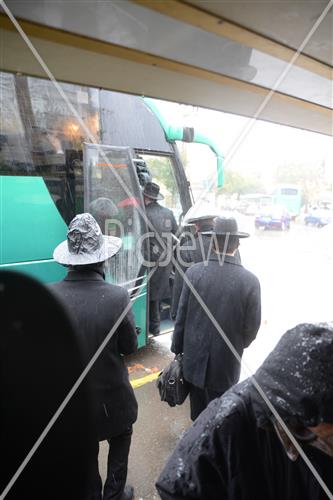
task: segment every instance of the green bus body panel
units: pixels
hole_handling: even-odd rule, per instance
[[[25,273],[45,283],[50,283],[62,280],[66,275],[66,268],[52,260],[54,248],[62,241],[66,239],[67,227],[56,207],[42,178],[38,177],[8,176],[0,176],[0,269],[6,269]],[[133,312],[135,316],[136,326],[140,328],[141,332],[138,336],[138,344],[140,348],[146,345],[146,315],[147,285],[142,288],[138,298],[133,301]]]
[[[138,336],[138,348],[144,347],[147,343],[147,336],[146,332],[147,324],[147,305],[146,307],[147,301],[147,284],[141,290],[139,297],[132,302],[132,310],[135,317],[136,326],[140,328],[140,333]]]
[[[66,239],[67,227],[55,205],[42,178],[38,177],[10,176],[1,176],[0,181],[0,198],[1,202],[0,219],[1,232],[0,239],[0,264],[27,262],[52,259],[54,248],[62,241]]]
[[[7,270],[21,272],[29,275],[35,278],[44,283],[51,283],[56,282],[62,280],[66,276],[67,272],[65,267],[61,265],[54,261],[50,260],[50,261],[41,262],[23,263],[17,263],[13,265],[9,264],[1,266],[0,270]]]
[[[145,102],[156,116],[158,119],[165,133],[167,140],[171,142],[176,141],[184,141],[184,127],[180,126],[176,126],[169,124],[163,116],[154,100],[145,96],[144,100]],[[210,148],[216,156],[217,160],[217,187],[219,188],[223,187],[224,183],[224,175],[223,166],[224,156],[218,145],[208,137],[199,131],[195,131],[194,136],[191,142],[204,144],[210,147]]]

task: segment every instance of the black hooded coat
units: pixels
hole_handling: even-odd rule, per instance
[[[200,416],[180,441],[161,474],[156,486],[162,499],[257,500],[323,500],[329,498],[300,455],[293,462],[288,456],[273,426],[274,418],[253,384],[253,377],[233,387],[220,398],[214,400]],[[333,423],[333,327],[327,324],[312,325],[302,324],[287,332],[256,373],[255,378],[287,426],[302,428],[323,423]],[[310,444],[302,442],[301,446],[329,490],[333,493],[333,458]]]

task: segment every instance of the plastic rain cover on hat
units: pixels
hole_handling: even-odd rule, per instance
[[[122,243],[121,239],[116,237],[103,235],[98,224],[92,215],[88,213],[84,213],[76,216],[71,222],[68,229],[67,239],[58,245],[54,251],[53,258],[59,263],[65,265],[85,265],[103,262],[117,253],[121,247]]]

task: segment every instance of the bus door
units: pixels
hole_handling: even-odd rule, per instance
[[[84,144],[83,148],[85,207],[85,211],[91,213],[100,225],[103,234],[120,237],[122,241],[122,246],[119,252],[106,262],[106,279],[111,282],[127,289],[131,298],[137,327],[140,333],[138,337],[139,347],[146,344],[147,308],[147,282],[145,273],[142,266],[143,259],[140,245],[141,237],[146,231],[146,225],[144,219],[140,213],[140,209],[144,211],[143,198],[130,148],[90,144]]]
[[[180,223],[183,213],[182,194],[179,186],[179,182],[177,181],[176,170],[173,164],[172,157],[168,155],[148,154],[140,154],[140,155],[144,160],[151,175],[153,182],[157,183],[160,187],[160,191],[164,198],[160,203],[161,204],[172,210],[178,224]]]
[[[140,157],[142,157],[146,164],[153,181],[157,183],[160,187],[160,192],[165,198],[158,203],[172,210],[178,225],[180,225],[184,214],[189,208],[186,199],[178,168],[174,161],[174,157],[170,155],[152,154],[144,153],[140,152]],[[160,303],[160,313],[161,321],[160,328],[162,334],[173,330],[173,323],[170,318],[170,314],[171,298],[165,298]],[[174,278],[174,271],[171,272],[170,279],[170,285],[172,290]],[[188,191],[188,186],[186,183],[186,188]]]

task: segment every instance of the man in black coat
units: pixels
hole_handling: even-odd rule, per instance
[[[149,332],[155,336],[159,335],[160,331],[160,303],[162,299],[169,299],[171,295],[170,283],[169,283],[172,266],[173,239],[172,235],[176,234],[178,227],[173,212],[169,209],[160,205],[157,201],[163,199],[163,195],[161,195],[159,186],[155,183],[150,182],[145,185],[143,193],[147,217],[151,225],[148,229],[150,234],[149,243],[149,259],[152,265],[148,271],[152,272],[149,282]]]
[[[176,247],[176,258],[179,268],[176,267],[173,285],[172,295],[171,318],[175,321],[183,284],[183,276],[180,271],[186,272],[187,269],[196,263],[205,261],[209,256],[212,250],[211,237],[207,235],[202,235],[202,231],[208,231],[212,229],[215,216],[208,214],[204,216],[192,217],[187,220],[185,226],[194,228],[194,232],[186,235],[187,237],[185,241],[184,241]]]
[[[180,270],[184,272],[195,263],[208,261],[213,251],[213,246],[214,240],[211,234],[205,234],[212,229],[216,215],[210,215],[207,211],[207,215],[192,216],[188,218],[184,218],[186,227],[193,226],[194,232],[185,234],[187,239],[176,247],[176,257],[179,268],[176,266],[172,294],[171,318],[175,321],[179,304],[183,283],[183,275]],[[237,248],[235,255],[236,262],[241,263],[239,251]],[[194,208],[192,207],[189,212]]]
[[[260,325],[261,315],[260,285],[257,277],[247,270],[236,260],[235,253],[239,244],[239,238],[244,238],[250,235],[238,231],[236,220],[232,218],[219,218],[215,218],[213,231],[202,233],[213,235],[215,239],[215,251],[207,262],[203,262],[193,265],[186,273],[187,278],[240,356],[255,338]],[[238,381],[240,373],[240,363],[232,353],[191,290],[190,286],[184,281],[176,320],[171,349],[175,354],[184,353],[183,362],[184,377],[190,384],[191,417],[194,421],[211,400],[222,395],[229,388]]]
[[[159,478],[157,488],[163,500],[197,499],[224,500],[324,500],[333,496],[333,372],[332,368],[333,350],[333,324],[301,324],[285,333],[278,344],[254,376],[232,388],[220,398],[212,402],[180,441]],[[321,484],[303,459],[307,458],[320,476]],[[260,386],[272,406],[268,407],[255,386]]]
[[[137,350],[137,339],[133,315],[131,311],[128,293],[120,287],[104,282],[104,261],[116,254],[121,246],[121,239],[110,236],[103,236],[95,219],[89,213],[76,215],[70,224],[66,241],[57,246],[54,252],[54,260],[70,268],[64,280],[53,285],[52,289],[67,308],[77,327],[79,339],[87,365],[125,310],[127,311],[100,355],[92,367],[88,375],[95,398],[95,410],[96,442],[108,439],[109,445],[107,476],[102,496],[102,484],[98,469],[98,445],[94,461],[91,465],[92,472],[90,500],[133,499],[133,489],[126,487],[127,465],[133,425],[137,417],[137,403],[129,379],[123,356]]]

